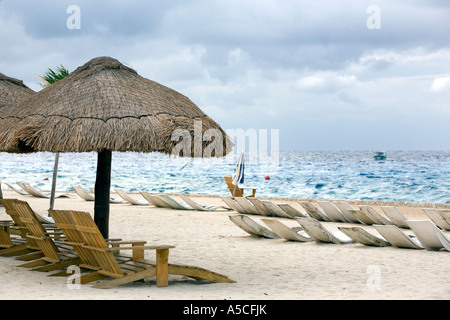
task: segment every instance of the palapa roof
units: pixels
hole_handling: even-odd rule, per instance
[[[13,78],[7,76],[0,72],[0,114],[5,110],[10,107],[16,107],[22,102],[36,92],[29,88],[20,80]]]
[[[167,87],[138,75],[136,71],[109,57],[97,57],[80,67],[63,79],[58,81],[37,93],[15,110],[8,110],[0,116],[0,150],[5,149],[9,152],[33,152],[38,151],[61,152],[84,152],[108,150],[115,151],[157,152],[172,154],[179,146],[180,137],[172,141],[172,132],[181,128],[181,136],[189,133],[191,141],[198,140],[198,131],[194,136],[194,120],[198,129],[201,122],[202,133],[220,133],[224,139],[213,139],[215,143],[220,143],[220,148],[209,141],[201,141],[203,150],[207,145],[209,150],[214,146],[214,150],[210,156],[223,156],[231,150],[232,143],[222,128],[202,111],[187,97]],[[192,143],[190,154],[176,154],[183,156],[203,156],[195,151]],[[222,150],[224,154],[215,154]]]

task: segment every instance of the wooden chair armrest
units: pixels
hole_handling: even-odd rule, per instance
[[[114,253],[115,251],[126,250],[133,250],[132,257],[133,261],[144,259],[145,253],[144,255],[144,250],[157,250],[158,253],[161,250],[167,250],[171,248],[175,248],[175,246],[168,245],[148,246],[139,246],[133,245],[135,246],[121,247],[101,248],[84,245],[82,246],[84,247],[93,250],[102,251],[106,250],[106,251]]]
[[[117,245],[128,244],[137,245],[141,245],[141,246],[146,244],[147,242],[148,241],[134,240],[124,241],[118,240],[120,241],[112,241],[106,242],[110,245]]]
[[[171,245],[159,245],[155,246],[141,246],[123,247],[116,247],[108,248],[105,250],[110,251],[122,250],[133,249],[131,250],[138,249],[149,250],[168,249],[175,248],[175,246]]]

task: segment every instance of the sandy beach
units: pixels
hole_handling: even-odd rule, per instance
[[[450,298],[450,254],[446,251],[435,252],[424,250],[403,249],[395,247],[371,247],[360,244],[327,244],[291,242],[280,239],[253,238],[230,221],[228,216],[237,212],[206,212],[157,208],[152,206],[139,206],[124,203],[110,205],[110,237],[126,240],[147,240],[149,245],[166,244],[177,246],[170,251],[169,262],[178,263],[201,267],[226,275],[237,283],[201,283],[182,277],[170,277],[169,287],[157,288],[154,279],[107,289],[93,289],[89,283],[78,288],[69,288],[64,277],[48,277],[46,273],[34,272],[18,267],[21,262],[9,257],[0,257],[0,299],[6,300],[23,299],[33,300],[37,299],[52,300],[66,299],[83,300],[109,299],[128,300],[251,300],[291,300],[314,299],[328,300],[343,299],[431,299],[446,300]],[[74,193],[69,193],[70,197],[55,199],[55,209],[71,209],[93,213],[94,203],[83,200]],[[28,196],[21,196],[9,190],[3,190],[3,197],[25,200],[38,212],[47,213],[50,200]],[[428,219],[421,206],[397,205],[409,219]],[[206,205],[226,205],[219,196],[192,196],[197,202]],[[270,199],[274,202],[287,203],[300,210],[300,206],[295,199]],[[331,231],[350,223],[324,222],[324,226]],[[276,218],[290,227],[299,226],[294,219]],[[0,220],[10,220],[4,209],[0,207]],[[377,232],[370,226],[358,224],[372,233]],[[154,251],[147,251],[146,258],[154,259]],[[259,221],[263,216],[251,215],[252,220]],[[132,194],[136,199],[143,199],[139,194]],[[445,231],[446,236],[450,237],[450,232]]]

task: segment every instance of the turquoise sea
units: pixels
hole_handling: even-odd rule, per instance
[[[257,196],[278,197],[334,199],[450,203],[450,151],[388,151],[386,161],[373,161],[372,151],[281,151],[276,157],[271,156],[270,161],[264,161],[264,157],[247,157],[244,186],[257,188]],[[156,153],[147,154],[127,152],[128,153],[113,153],[111,188],[120,188],[128,192],[144,191],[153,192],[188,193],[211,195],[230,195],[222,177],[233,174],[235,164],[235,155],[222,159],[196,159],[176,158]],[[15,184],[16,181],[24,181],[41,190],[50,190],[55,155],[51,153],[19,154],[0,153],[0,181]],[[70,191],[72,185],[79,185],[86,189],[95,185],[97,153],[67,153],[60,155],[57,182],[57,191]],[[2,184],[4,190],[9,189]]]

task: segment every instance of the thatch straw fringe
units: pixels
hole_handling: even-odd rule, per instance
[[[15,107],[35,93],[34,91],[29,88],[20,80],[12,78],[0,73],[0,115],[7,109],[11,107]]]
[[[187,97],[169,88],[140,76],[132,69],[109,57],[100,57],[92,60],[63,79],[40,91],[25,102],[19,110],[6,112],[0,115],[0,150],[5,148],[10,152],[30,152],[39,151],[62,152],[83,152],[107,150],[115,151],[160,152],[172,154],[175,147],[179,156],[222,156],[231,150],[231,141],[220,126],[205,114]],[[173,139],[173,133],[177,129],[189,134],[191,140],[200,143],[202,150],[207,148],[206,152],[195,152],[195,147],[191,146],[189,154],[178,152],[179,139]],[[214,136],[223,135],[222,139],[213,138],[208,130],[216,130]],[[200,131],[201,141],[196,128]],[[201,126],[195,127],[199,121]]]

